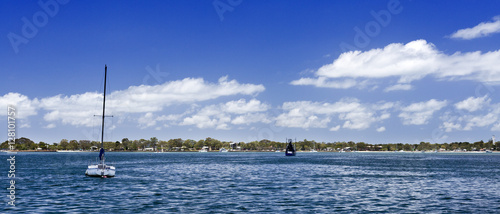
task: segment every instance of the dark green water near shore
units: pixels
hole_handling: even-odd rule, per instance
[[[9,165],[6,152],[0,155],[3,159],[0,165],[4,175],[1,180],[4,198],[0,213],[18,212],[33,213],[56,212],[93,213],[162,213],[168,212],[203,213],[269,212],[274,213],[331,213],[335,212],[354,213],[379,212],[386,213],[441,213],[445,212],[484,213],[500,213],[500,154],[440,153],[299,153],[294,157],[285,157],[283,153],[124,153],[107,153],[107,159],[117,167],[116,177],[108,179],[85,177],[84,173],[89,160],[94,160],[98,153],[17,153],[16,158],[16,208],[7,207],[9,180],[7,176]]]

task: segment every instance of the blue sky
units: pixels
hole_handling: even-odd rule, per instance
[[[9,0],[1,2],[0,49],[2,84],[0,91],[0,109],[12,104],[18,108],[18,135],[49,143],[57,142],[62,138],[99,140],[99,118],[92,116],[101,112],[104,64],[108,65],[109,80],[107,110],[114,117],[107,120],[105,140],[135,139],[156,137],[162,140],[178,138],[199,140],[209,137],[230,141],[248,141],[266,139],[282,141],[286,138],[309,139],[328,142],[353,140],[371,143],[402,143],[467,141],[486,140],[500,131],[500,65],[500,2],[441,1],[437,2],[423,1],[229,1],[225,0],[205,1],[58,1],[54,0],[22,1]],[[7,119],[5,109],[0,118]]]

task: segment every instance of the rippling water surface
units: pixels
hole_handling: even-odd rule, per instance
[[[357,213],[367,212],[400,213],[404,212],[431,213],[453,212],[476,213],[500,213],[500,154],[414,153],[299,153],[294,157],[285,157],[283,153],[117,153],[107,153],[107,157],[117,168],[116,177],[108,179],[85,177],[84,173],[89,160],[94,160],[98,153],[17,153],[16,158],[16,211],[30,213],[38,212],[117,213],[157,212],[208,213],[260,212],[281,213],[289,212],[304,213],[330,213],[334,212]],[[4,152],[1,165],[4,172],[2,182],[5,206],[0,206],[1,213],[14,211],[7,207],[8,167],[7,156]]]

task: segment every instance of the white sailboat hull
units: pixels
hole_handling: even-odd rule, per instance
[[[113,166],[104,165],[104,167],[103,168],[102,164],[98,164],[93,165],[89,165],[88,168],[85,173],[87,176],[94,177],[114,177],[115,175],[115,167]]]

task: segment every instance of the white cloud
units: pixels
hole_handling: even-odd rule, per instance
[[[477,111],[473,109],[475,111],[467,111],[472,114],[464,114],[464,112],[448,112],[440,118],[443,122],[441,126],[446,132],[450,132],[454,130],[463,131],[468,131],[472,130],[477,127],[482,128],[492,126],[491,129],[493,131],[500,131],[500,104],[496,103],[498,104],[486,105],[484,107],[484,111]]]
[[[491,100],[491,99],[486,96],[482,96],[484,97],[470,97],[465,100],[462,101],[455,104],[455,107],[460,110],[466,110],[470,112],[473,112],[481,109],[486,106],[488,106]]]
[[[236,101],[231,101],[224,104],[223,108],[226,112],[230,113],[239,114],[243,114],[251,112],[260,112],[267,111],[269,107],[268,105],[260,102],[259,100],[253,99],[247,102],[246,101],[245,99],[241,99]]]
[[[355,87],[358,83],[356,80],[352,79],[348,79],[341,81],[336,81],[328,80],[328,78],[324,77],[318,77],[317,79],[311,78],[302,78],[298,80],[295,80],[290,83],[293,85],[313,85],[317,87],[329,88],[344,89]]]
[[[98,115],[102,114],[102,110],[98,111],[100,103],[102,106],[102,95],[98,94],[94,92],[87,92],[87,93],[68,96],[59,95],[51,97],[45,98],[40,99],[40,107],[48,111],[44,116],[45,120],[52,123],[59,121],[64,124],[68,124],[76,126],[93,126],[94,115]]]
[[[500,66],[497,65],[500,58],[500,50],[484,53],[478,52],[467,52],[463,53],[459,52],[449,55],[440,51],[432,44],[424,40],[417,40],[404,44],[396,43],[390,44],[382,49],[374,49],[363,52],[361,51],[352,51],[341,54],[333,63],[325,65],[318,69],[315,74],[318,77],[312,78],[303,78],[290,82],[294,85],[312,85],[318,87],[343,88],[351,88],[357,86],[357,82],[363,82],[367,80],[387,78],[398,78],[398,84],[387,88],[386,91],[396,90],[406,90],[411,89],[410,83],[415,80],[419,80],[427,76],[431,76],[439,80],[471,80],[481,82],[496,83],[500,83]]]
[[[156,120],[151,112],[149,112],[139,118],[138,121],[139,127],[142,129],[153,126],[157,125],[156,124]]]
[[[491,129],[491,131],[500,131],[500,123],[496,123],[496,125],[495,123]]]
[[[269,105],[262,103],[259,100],[253,99],[247,102],[244,98],[236,101],[230,101],[222,104],[205,106],[197,112],[192,115],[185,117],[179,125],[194,125],[200,129],[211,128],[227,130],[231,129],[230,124],[237,125],[256,123],[260,122],[265,123],[271,122],[266,113],[258,113],[267,111],[270,107]]]
[[[336,125],[338,126],[335,126],[329,129],[331,131],[338,131],[339,130],[341,126],[340,125]]]
[[[30,128],[31,126],[31,124],[29,122],[21,120],[21,122],[19,128]]]
[[[472,128],[477,127],[485,127],[490,125],[498,121],[498,115],[493,113],[489,113],[485,115],[471,116],[467,117],[466,120],[467,121],[465,127],[464,126],[463,130],[472,130]]]
[[[382,126],[382,127],[377,128],[376,131],[379,132],[383,132],[387,129],[386,128]]]
[[[373,114],[373,112],[366,109],[366,108],[362,107],[361,109],[358,109],[345,114],[340,114],[339,119],[344,120],[346,120],[345,121],[342,127],[344,128],[351,129],[355,129],[360,130],[368,128],[372,123],[376,121],[376,119]]]
[[[54,128],[57,126],[53,123],[51,123],[47,125],[42,128],[50,129]]]
[[[106,109],[107,114],[115,114],[122,115],[128,113],[142,113],[146,114],[139,119],[139,126],[143,128],[156,125],[152,122],[147,122],[147,120],[157,121],[152,117],[152,113],[160,111],[165,107],[176,104],[196,103],[201,101],[212,100],[224,96],[239,95],[255,95],[265,90],[264,86],[251,84],[241,84],[234,80],[230,80],[226,77],[221,77],[217,83],[210,83],[205,81],[201,78],[186,78],[182,80],[173,81],[158,85],[151,86],[147,85],[132,86],[127,89],[113,92],[107,96]],[[48,111],[44,116],[44,119],[49,122],[54,122],[59,121],[64,124],[68,124],[76,126],[93,126],[93,115],[100,115],[103,96],[96,92],[87,92],[87,93],[68,96],[59,95],[40,99],[40,107]],[[234,106],[228,111],[245,111],[245,109],[238,109],[238,104],[234,102]],[[247,106],[247,108],[252,108],[255,106]]]
[[[248,125],[248,124],[260,122],[264,123],[268,123],[272,122],[268,115],[263,113],[247,113],[247,114],[236,116],[231,122],[232,124],[239,125],[244,124]]]
[[[234,80],[229,81],[227,77],[221,77],[217,83],[207,83],[201,78],[186,78],[182,80],[167,82],[161,85],[149,86],[150,85],[133,86],[123,91],[119,91],[113,92],[110,96],[111,107],[115,108],[119,111],[128,112],[153,112],[162,110],[163,107],[180,103],[193,103],[201,101],[212,100],[224,96],[228,96],[240,94],[245,95],[255,95],[265,90],[264,86],[251,84],[241,84]]]
[[[169,115],[163,115],[156,118],[157,121],[175,121],[180,119],[184,114],[171,114]]]
[[[291,127],[307,129],[310,128],[326,128],[331,121],[336,117],[343,123],[342,128],[360,130],[368,128],[372,123],[384,120],[388,118],[391,114],[384,114],[385,110],[393,105],[382,104],[372,105],[362,104],[356,99],[343,99],[335,103],[325,103],[306,101],[287,102],[283,103],[282,108],[285,112],[279,115],[276,119],[276,125],[283,127]],[[331,128],[330,131],[336,131],[340,129],[340,125]],[[378,116],[378,114],[382,114],[384,116]]]
[[[451,122],[443,122],[442,128],[444,128],[446,132],[450,132],[454,130],[454,129],[461,130],[461,126],[460,124],[456,124]]]
[[[37,110],[39,103],[38,99],[36,99],[36,98],[32,100],[27,97],[27,96],[17,93],[11,93],[13,92],[5,94],[5,95],[0,97],[0,109],[2,109],[0,112],[0,116],[6,116],[7,114],[7,108],[10,104],[14,106],[16,115],[14,116],[18,119],[24,119],[37,114]]]
[[[399,117],[403,119],[403,125],[420,125],[427,124],[432,117],[433,113],[441,109],[447,105],[447,101],[438,101],[434,99],[424,102],[414,103],[402,108]]]
[[[401,90],[411,90],[413,88],[412,85],[408,84],[395,84],[397,85],[390,86],[383,90],[386,92]]]
[[[496,16],[498,17],[494,17],[492,22],[483,22],[471,28],[469,28],[461,29],[457,31],[450,36],[452,38],[468,40],[483,37],[485,37],[491,34],[498,33],[500,32],[500,16]]]

